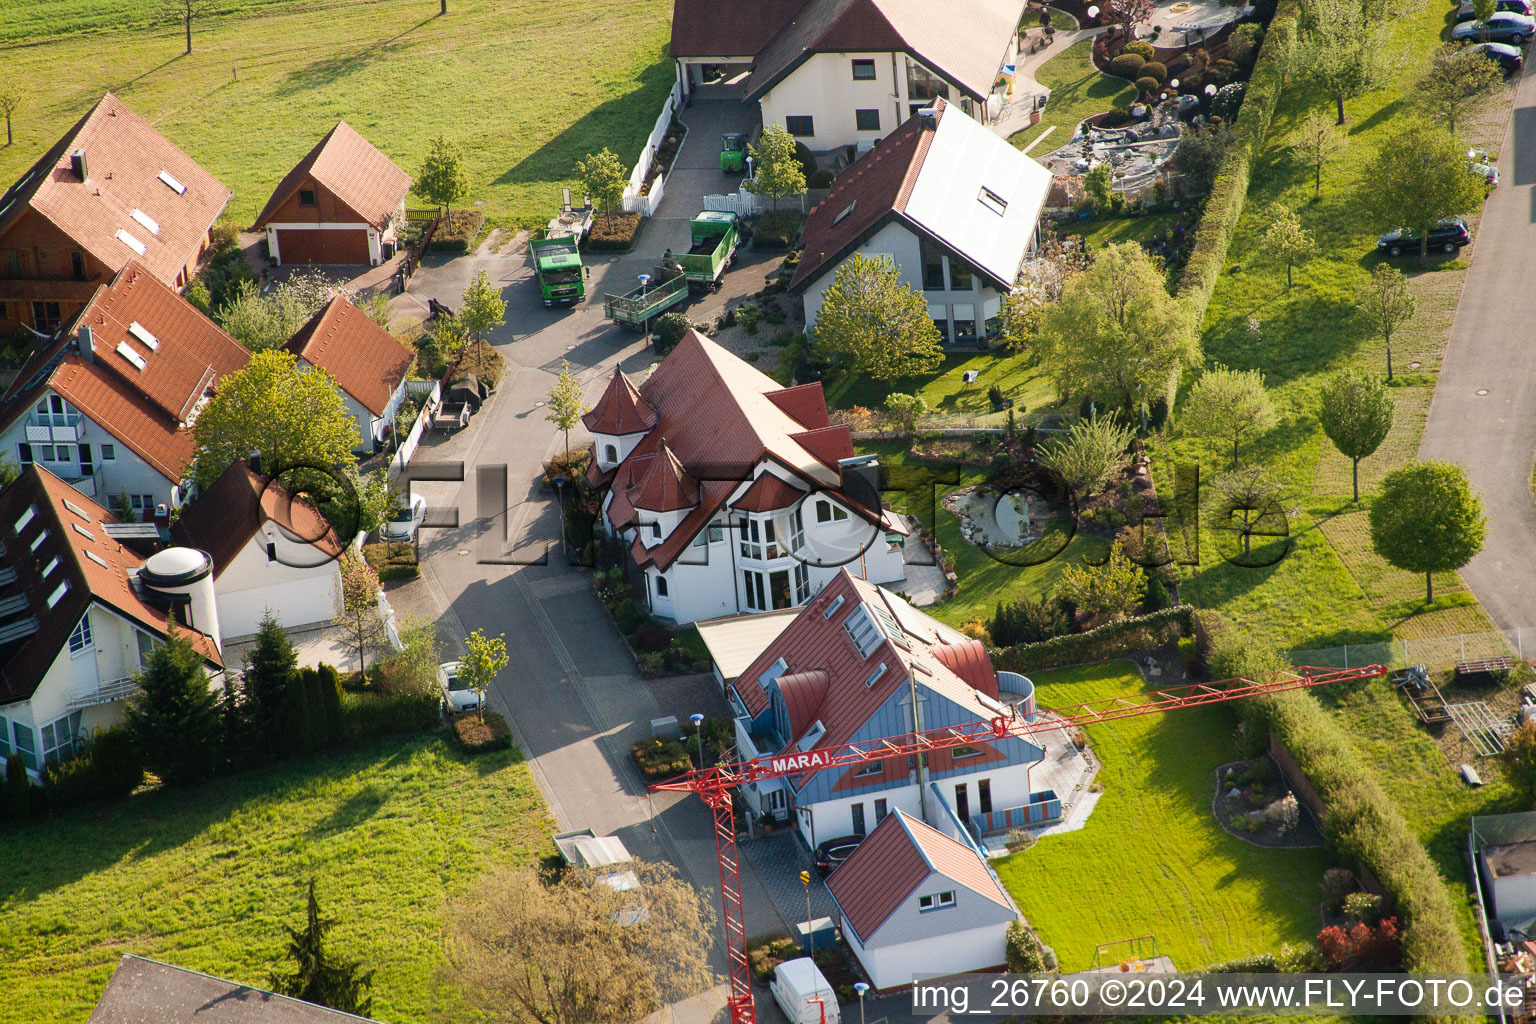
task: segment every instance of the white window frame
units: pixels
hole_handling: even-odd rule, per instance
[[[72,656],[78,656],[87,652],[94,648],[93,632],[88,611],[76,625],[69,636],[69,649]]]

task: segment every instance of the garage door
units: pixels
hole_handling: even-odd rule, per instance
[[[366,264],[370,263],[367,234],[365,230],[278,229],[279,258],[283,264]]]

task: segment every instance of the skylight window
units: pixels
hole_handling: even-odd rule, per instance
[[[52,558],[44,569],[42,574],[45,579],[60,565],[60,559],[56,556]]]
[[[843,627],[854,643],[862,657],[866,659],[877,649],[885,638],[880,627],[871,614],[867,605],[861,605],[843,622]]]
[[[139,209],[135,208],[130,213],[131,218],[145,228],[153,235],[158,235],[160,231],[160,227],[158,223],[146,213]]]
[[[89,521],[89,517],[83,509],[68,499],[64,499],[63,504],[67,509],[79,517],[84,520]]]
[[[71,528],[76,532],[93,542],[97,539],[94,534],[77,524],[71,523]]]
[[[759,677],[759,682],[762,688],[766,690],[773,681],[787,671],[787,663],[784,658],[780,657],[766,670]]]
[[[978,200],[984,207],[1001,216],[1005,213],[1007,206],[1007,200],[983,185],[978,196]]]
[[[84,553],[87,558],[104,568],[110,569],[109,564],[102,558],[93,551],[87,550]]]
[[[62,581],[49,596],[47,599],[47,605],[51,609],[57,605],[69,589],[69,582],[67,579]]]
[[[854,211],[857,204],[857,199],[842,209],[834,218],[832,222],[833,227],[837,225]]]
[[[159,343],[157,337],[136,321],[130,323],[128,330],[130,334],[143,343],[152,350],[157,350]]]
[[[125,342],[119,342],[116,348],[117,353],[141,371],[145,369],[147,365],[146,360],[135,351]]]
[[[35,505],[29,505],[19,518],[15,521],[15,529],[18,534],[35,518],[37,510]]]
[[[872,671],[865,681],[866,686],[870,687],[880,680],[887,671],[888,667],[885,663],[881,663]]]
[[[144,255],[147,250],[144,243],[124,229],[118,229],[115,233],[115,237],[117,238],[139,255]]]
[[[823,614],[824,618],[829,620],[842,606],[845,600],[844,595],[838,595],[829,605]]]
[[[803,752],[810,749],[825,735],[826,729],[821,721],[817,719],[797,744],[797,749]]]
[[[162,170],[157,177],[179,195],[184,195],[186,191],[186,186],[173,176],[167,170]]]
[[[29,546],[31,551],[36,552],[38,549],[49,536],[49,532],[45,527],[34,539]]]

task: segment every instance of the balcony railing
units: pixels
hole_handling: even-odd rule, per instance
[[[99,684],[96,690],[82,696],[78,696],[67,703],[67,709],[74,710],[125,700],[139,689],[135,677],[127,676]]]
[[[80,441],[83,435],[83,418],[78,414],[71,414],[63,425],[54,423],[52,417],[40,417],[34,414],[27,422],[26,433],[28,442],[45,444],[76,443]]]

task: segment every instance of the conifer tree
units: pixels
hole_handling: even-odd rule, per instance
[[[173,626],[165,642],[155,647],[143,672],[138,676],[139,692],[129,701],[125,714],[126,722],[143,756],[146,766],[171,785],[200,780],[210,774],[215,767],[222,730],[218,708],[203,666],[203,658],[185,634]]]

